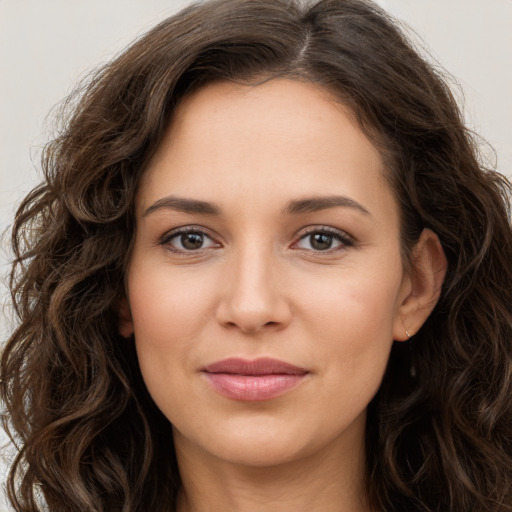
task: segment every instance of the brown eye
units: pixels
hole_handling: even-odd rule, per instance
[[[201,233],[186,233],[180,235],[180,241],[183,248],[187,250],[196,250],[202,248],[204,241],[204,235]]]
[[[343,249],[354,245],[353,239],[343,232],[332,228],[325,227],[309,231],[309,232],[301,236],[300,240],[293,246],[295,248],[317,252],[335,251],[339,249]]]
[[[174,252],[192,252],[210,248],[219,247],[219,244],[214,241],[211,237],[204,232],[196,229],[182,228],[182,229],[172,232],[164,236],[159,243],[163,246]]]
[[[325,250],[330,249],[333,243],[334,237],[331,235],[323,233],[316,233],[311,235],[310,236],[310,243],[312,248],[316,250]]]

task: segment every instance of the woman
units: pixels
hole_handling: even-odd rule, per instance
[[[358,0],[325,0],[309,5],[283,0],[219,0],[195,5],[164,21],[96,75],[86,88],[62,134],[47,147],[44,160],[46,181],[20,205],[12,235],[16,257],[11,284],[20,324],[3,351],[1,371],[7,422],[21,449],[7,480],[14,510],[93,511],[317,510],[328,511],[512,511],[512,316],[512,233],[508,218],[509,184],[496,173],[484,170],[453,98],[441,78],[415,53],[385,14],[372,4]]]

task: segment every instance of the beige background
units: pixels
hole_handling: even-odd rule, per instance
[[[11,221],[16,204],[40,178],[37,167],[41,147],[50,132],[44,120],[51,109],[70,92],[73,84],[89,70],[108,59],[128,44],[137,35],[188,2],[182,0],[0,0],[0,231],[4,231]],[[430,53],[462,86],[457,95],[464,102],[467,123],[492,144],[496,151],[498,168],[512,178],[512,0],[380,0],[380,4],[414,28],[413,36],[423,38]],[[6,338],[10,326],[5,288],[0,281],[0,342]],[[0,252],[0,275],[5,276],[9,257],[4,243]],[[5,465],[0,462],[0,481],[4,479]],[[493,153],[487,148],[486,153],[493,159]],[[0,488],[0,512],[2,508]]]

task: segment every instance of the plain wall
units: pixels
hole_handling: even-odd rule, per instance
[[[188,2],[180,0],[0,0],[0,232],[6,230],[12,219],[17,203],[41,178],[37,168],[41,148],[52,130],[44,121],[51,109],[70,92],[77,80],[99,64],[107,61],[137,36]],[[456,90],[457,97],[464,99],[466,119],[469,126],[481,135],[495,148],[499,170],[512,178],[512,0],[380,0],[380,4],[414,28],[413,36],[423,38],[430,53],[439,64],[446,68],[462,87]],[[4,241],[0,255],[0,274],[5,277],[9,258]],[[0,318],[0,340],[5,340],[10,327],[9,320]],[[8,315],[6,288],[0,282],[0,304]],[[6,467],[0,463],[0,481]],[[487,148],[484,152],[493,158],[493,153]]]

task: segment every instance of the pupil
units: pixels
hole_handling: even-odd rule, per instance
[[[314,249],[321,250],[325,250],[330,248],[332,244],[332,235],[321,233],[317,233],[312,236],[311,244]]]
[[[184,248],[189,249],[198,249],[202,247],[203,241],[203,235],[196,233],[188,233],[181,236],[181,242]]]

